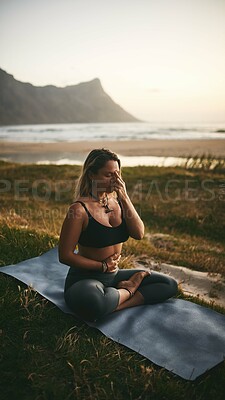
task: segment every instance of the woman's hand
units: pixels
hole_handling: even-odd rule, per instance
[[[125,199],[127,196],[126,186],[124,181],[123,180],[121,175],[116,171],[114,172],[114,176],[111,181],[113,187],[116,192],[119,199]]]
[[[114,255],[108,257],[104,260],[107,264],[108,268],[106,272],[107,273],[112,273],[117,271],[119,267],[118,266],[121,256],[120,254],[116,253],[112,254]]]
[[[117,192],[118,199],[119,199],[122,206],[123,214],[123,218],[125,219],[127,227],[128,232],[131,237],[137,240],[143,239],[144,235],[144,224],[137,212],[128,195],[126,190],[126,186],[125,183],[120,175],[117,171],[116,172],[115,170],[114,175],[111,179],[112,181],[112,185],[113,189]]]

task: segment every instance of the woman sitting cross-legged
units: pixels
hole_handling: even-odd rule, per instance
[[[64,293],[65,300],[70,309],[81,318],[88,321],[95,321],[104,316],[115,311],[144,304],[153,304],[164,301],[177,294],[177,282],[172,278],[161,273],[132,269],[119,269],[119,263],[121,256],[122,244],[130,237],[139,240],[144,237],[144,224],[135,209],[127,193],[125,183],[122,178],[120,161],[116,154],[106,149],[95,149],[89,153],[84,164],[76,189],[76,201],[70,206],[62,226],[59,245],[59,259],[61,263],[70,266],[66,279]],[[75,250],[77,243],[78,247],[77,253]]]

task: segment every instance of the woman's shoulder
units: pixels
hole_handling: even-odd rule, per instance
[[[76,201],[75,199],[73,203],[71,203],[70,207],[77,208],[79,209],[81,207],[85,208],[87,204],[88,205],[90,203],[90,199],[86,197],[80,197],[76,199]]]
[[[68,211],[68,213],[75,215],[73,216],[79,215],[79,216],[87,214],[86,213],[86,207],[85,203],[82,198],[77,199],[77,200],[70,204]]]

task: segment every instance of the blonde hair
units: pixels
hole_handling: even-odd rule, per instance
[[[92,189],[92,182],[90,177],[90,173],[97,174],[98,170],[104,167],[107,161],[112,160],[118,162],[119,170],[121,167],[121,163],[117,155],[109,150],[104,148],[100,149],[95,149],[90,152],[87,157],[83,165],[80,177],[79,177],[75,188],[74,201],[76,201],[79,197],[83,197],[88,196]]]

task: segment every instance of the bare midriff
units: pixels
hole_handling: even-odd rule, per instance
[[[121,243],[101,248],[96,248],[83,246],[79,244],[78,247],[78,251],[81,256],[97,261],[102,261],[116,253],[119,254],[121,253],[122,247],[122,243]]]

